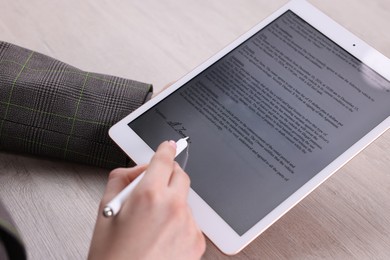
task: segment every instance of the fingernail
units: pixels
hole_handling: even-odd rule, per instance
[[[175,150],[177,147],[176,142],[172,140],[168,141],[168,142]]]

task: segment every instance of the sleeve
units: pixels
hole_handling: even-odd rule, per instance
[[[152,85],[112,76],[83,71],[42,54],[8,43],[0,42],[0,150],[30,154],[60,159],[108,168],[128,166],[129,160],[126,156],[111,140],[108,135],[108,129],[115,123],[140,106],[150,98],[152,91]]]
[[[26,253],[24,245],[21,238],[20,238],[18,233],[14,226],[14,224],[11,219],[8,213],[3,206],[0,200],[0,259],[22,259],[20,260],[26,259]]]

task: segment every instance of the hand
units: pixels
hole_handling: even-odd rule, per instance
[[[205,239],[195,222],[187,202],[190,183],[189,177],[174,160],[176,145],[172,140],[161,144],[158,148],[149,165],[143,178],[133,191],[116,216],[111,218],[105,218],[102,214],[102,210],[107,203],[141,173],[145,170],[147,166],[139,166],[128,169],[124,168],[113,170],[110,174],[105,193],[102,199],[89,253],[89,259],[199,259],[205,251]]]

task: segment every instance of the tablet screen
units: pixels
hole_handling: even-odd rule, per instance
[[[282,15],[134,121],[128,124],[153,150],[164,140],[190,136],[189,156],[186,171],[190,176],[192,189],[207,203],[241,236],[293,193],[372,129],[390,115],[390,83],[311,26],[291,11],[287,11]]]

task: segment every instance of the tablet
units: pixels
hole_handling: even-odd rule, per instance
[[[388,59],[306,2],[298,0],[288,3],[259,24],[150,101],[112,127],[109,135],[137,164],[148,162],[159,144],[165,140],[175,140],[189,135],[189,157],[186,168],[191,180],[189,202],[196,220],[202,230],[219,249],[227,254],[235,254],[243,248],[371,142],[390,127],[390,63]]]

